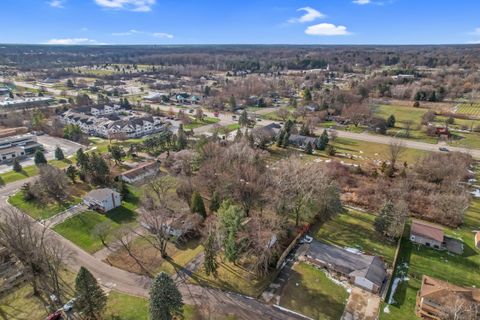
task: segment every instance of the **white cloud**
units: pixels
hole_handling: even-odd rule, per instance
[[[163,38],[172,39],[175,37],[173,35],[166,33],[160,32],[159,32],[151,34],[155,37],[159,38]]]
[[[131,29],[131,30],[124,32],[120,32],[112,33],[113,36],[129,36],[137,34],[142,34],[150,36],[159,38],[172,39],[174,38],[174,36],[170,34],[162,32],[148,32]]]
[[[348,29],[344,26],[338,25],[338,26],[328,23],[320,23],[322,24],[318,24],[310,26],[305,30],[305,33],[309,35],[320,36],[340,36],[352,34],[346,30]]]
[[[64,8],[64,6],[65,0],[52,0],[47,3],[52,7],[57,8]]]
[[[360,5],[366,5],[371,3],[371,0],[354,0],[353,3]]]
[[[96,4],[102,7],[109,9],[121,9],[140,12],[146,12],[151,11],[152,6],[156,3],[156,0],[94,0]]]
[[[480,28],[475,28],[474,31],[469,33],[471,35],[480,35]]]
[[[50,39],[47,43],[47,44],[60,45],[103,45],[106,43],[97,42],[99,41],[91,39],[85,38],[62,38],[60,39]]]
[[[304,8],[300,8],[296,11],[303,12],[305,12],[305,14],[298,18],[293,18],[288,20],[289,23],[302,23],[311,22],[317,19],[325,18],[327,16],[315,9],[310,7],[302,7]]]
[[[469,44],[480,44],[480,40],[475,40],[473,41],[466,42]]]

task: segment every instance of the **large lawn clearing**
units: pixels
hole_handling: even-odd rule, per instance
[[[212,124],[217,123],[221,120],[219,118],[211,117],[204,117],[203,120],[200,120],[194,119],[191,123],[184,125],[184,129],[187,130],[198,128],[203,126]]]
[[[54,216],[59,213],[64,211],[72,206],[78,204],[83,200],[79,197],[74,197],[70,200],[62,203],[55,203],[57,202],[46,204],[47,205],[40,204],[36,201],[25,201],[22,192],[19,192],[9,198],[9,203],[32,217],[36,219],[41,220],[47,219]]]
[[[408,274],[409,280],[401,284],[396,291],[394,297],[395,303],[388,308],[390,313],[381,313],[381,319],[416,319],[414,314],[415,296],[420,287],[422,275],[427,275],[462,286],[471,286],[480,287],[480,250],[473,247],[473,239],[474,235],[473,230],[478,230],[480,226],[480,200],[473,200],[465,216],[464,223],[460,228],[456,229],[445,228],[446,233],[461,239],[464,241],[465,250],[462,256],[451,254],[447,252],[430,249],[417,245],[413,244],[408,240],[408,231],[402,240],[399,264],[404,263],[408,264]]]
[[[294,267],[287,283],[283,289],[282,295],[280,299],[280,305],[315,319],[326,319],[336,320],[341,318],[345,306],[349,295],[346,289],[329,279],[324,272],[312,266],[305,263],[297,263]]]
[[[315,238],[320,241],[336,245],[342,247],[356,248],[367,254],[382,256],[391,265],[395,256],[396,243],[387,240],[376,232],[373,225],[375,217],[373,214],[349,209],[347,212],[339,214],[331,220],[319,226],[313,227],[312,232]]]
[[[137,214],[132,209],[133,205],[125,202],[122,206],[103,214],[93,211],[87,211],[71,218],[64,222],[54,227],[54,230],[80,247],[90,253],[93,253],[103,248],[103,246],[100,240],[92,234],[92,232],[98,224],[105,222],[111,224],[111,232],[110,237],[107,238],[107,242],[114,240],[112,234],[123,225],[130,225],[134,226],[138,223],[136,222]]]
[[[34,165],[30,165],[28,166],[24,166],[20,172],[16,172],[12,170],[4,173],[0,173],[0,185],[2,185],[21,180],[38,175],[39,171],[38,166]],[[71,164],[71,160],[67,159],[62,160],[52,160],[48,161],[49,164],[58,168],[63,169],[67,167]]]

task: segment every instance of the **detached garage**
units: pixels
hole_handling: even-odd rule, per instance
[[[304,259],[310,263],[324,268],[340,277],[346,278],[352,284],[373,293],[379,293],[387,279],[387,274],[384,261],[380,257],[354,253],[335,246],[326,244],[318,241],[312,241],[309,246],[308,250],[305,252]]]

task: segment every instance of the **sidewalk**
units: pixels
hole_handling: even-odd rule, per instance
[[[76,205],[75,205],[60,213],[48,219],[44,220],[41,221],[41,223],[49,228],[52,228],[57,225],[64,222],[65,221],[70,218],[88,210],[88,208],[85,204],[81,203]]]

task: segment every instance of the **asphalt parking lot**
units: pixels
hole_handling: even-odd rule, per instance
[[[44,152],[47,160],[52,160],[56,158],[54,152],[57,145],[62,149],[65,156],[66,157],[72,156],[83,145],[61,138],[54,137],[47,135],[37,136],[37,141],[44,146]],[[29,157],[22,160],[21,161],[22,166],[34,165],[33,156]],[[13,169],[11,164],[2,164],[0,167],[0,173],[8,172]]]

